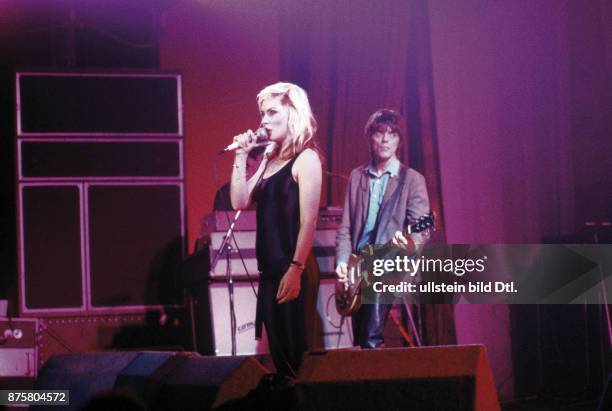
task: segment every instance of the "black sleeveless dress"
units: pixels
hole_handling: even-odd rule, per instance
[[[307,350],[304,299],[304,290],[309,288],[307,283],[312,276],[305,270],[301,278],[301,289],[298,298],[283,304],[278,304],[276,297],[280,281],[288,269],[296,248],[300,224],[299,197],[299,187],[293,178],[291,170],[297,156],[269,178],[260,178],[253,193],[257,206],[256,252],[260,274],[256,318],[256,337],[261,338],[262,324],[266,327],[270,351],[278,372],[290,376],[295,376],[300,364],[302,353]],[[309,262],[316,261],[311,254]]]

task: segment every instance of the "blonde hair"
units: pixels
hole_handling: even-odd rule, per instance
[[[257,102],[260,109],[263,102],[269,98],[282,97],[281,101],[288,109],[288,127],[290,140],[281,151],[279,154],[282,159],[288,159],[297,155],[307,148],[311,148],[320,153],[314,138],[317,127],[317,123],[312,113],[306,92],[300,87],[292,83],[281,82],[265,87],[257,96]]]

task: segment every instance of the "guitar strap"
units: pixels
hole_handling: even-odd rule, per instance
[[[394,191],[383,206],[379,213],[379,216],[376,229],[376,234],[375,243],[380,244],[385,243],[391,239],[385,241],[379,237],[386,232],[389,223],[394,210],[398,206],[398,202],[405,184],[407,176],[407,167],[401,167],[398,177],[398,183]],[[401,225],[405,226],[405,218]],[[400,226],[400,230],[404,229]]]

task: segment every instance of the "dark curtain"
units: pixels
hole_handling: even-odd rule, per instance
[[[392,108],[400,111],[406,119],[406,141],[401,147],[400,160],[426,176],[432,210],[437,214],[438,241],[444,241],[439,163],[434,109],[428,10],[426,1],[386,0],[382,2],[360,1],[338,1],[330,2],[317,0],[312,2],[281,2],[280,20],[280,79],[301,85],[308,93],[319,125],[318,140],[324,152],[327,177],[324,181],[323,203],[329,205],[342,204],[346,186],[346,177],[352,169],[369,160],[368,144],[363,135],[363,128],[370,114],[380,108]],[[453,307],[449,305],[428,305],[423,307],[424,336],[429,345],[455,343]]]

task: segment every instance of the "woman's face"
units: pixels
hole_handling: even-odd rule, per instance
[[[269,140],[273,142],[282,143],[286,138],[288,134],[288,124],[289,108],[282,103],[282,96],[270,97],[264,100],[263,101],[260,107],[261,121],[261,127],[265,128],[268,134]]]

